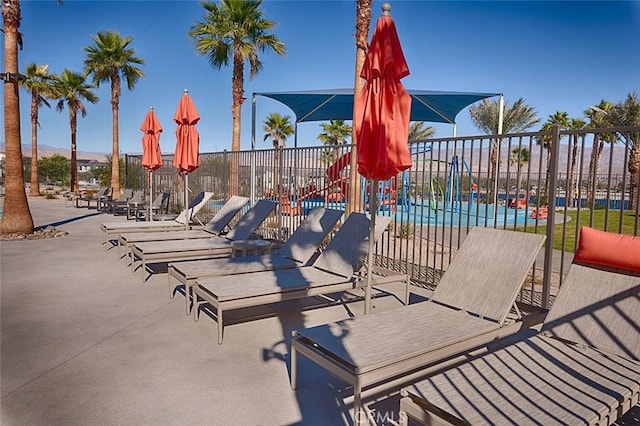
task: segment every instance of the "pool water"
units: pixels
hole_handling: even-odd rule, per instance
[[[404,209],[399,210],[396,214],[396,220],[402,220],[405,222],[413,222],[419,225],[425,225],[430,224],[448,226],[461,226],[465,227],[480,226],[503,226],[524,225],[526,221],[530,222],[534,220],[527,218],[531,214],[531,210],[517,209],[510,208],[503,206],[499,206],[494,211],[494,205],[480,204],[474,204],[470,205],[465,201],[454,208],[440,209],[433,209],[426,205],[412,205]]]
[[[499,205],[494,214],[494,205],[478,204],[474,203],[470,207],[468,202],[460,202],[456,208],[438,209],[432,209],[426,204],[412,204],[408,206],[397,206],[395,214],[395,220],[399,222],[409,223],[413,222],[417,225],[425,225],[429,224],[445,226],[461,226],[465,227],[480,226],[519,226],[524,225],[525,221],[532,222],[527,216],[531,215],[531,210],[514,209]],[[323,200],[305,200],[302,205],[305,215],[314,207],[325,205]],[[345,203],[328,203],[325,207],[341,210],[345,209]],[[387,207],[385,211],[380,212],[384,215],[394,215]]]

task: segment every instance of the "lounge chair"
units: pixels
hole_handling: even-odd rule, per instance
[[[168,264],[168,280],[171,299],[175,293],[172,284],[172,277],[185,286],[186,314],[190,313],[191,289],[197,279],[213,276],[220,276],[279,269],[287,269],[302,266],[309,262],[327,236],[343,215],[343,211],[317,207],[312,210],[300,224],[282,247],[273,254],[258,256],[250,256],[239,258],[231,258],[200,260],[172,263]]]
[[[169,206],[170,194],[169,192],[162,192],[156,196],[151,205],[152,216],[159,214],[167,214]],[[149,206],[138,206],[135,210],[133,214],[136,220],[142,220],[144,221],[148,219],[147,215],[149,214]]]
[[[216,309],[218,344],[223,344],[223,312],[228,309],[250,307],[277,302],[364,288],[367,280],[358,274],[369,249],[369,231],[370,221],[366,215],[359,213],[352,213],[312,265],[291,269],[249,273],[237,276],[210,277],[196,280],[193,290],[195,301],[201,300]],[[404,281],[408,290],[408,280],[406,274],[387,277],[382,277],[371,280],[376,285],[391,282]],[[380,215],[376,220],[376,239],[380,237],[392,218]],[[198,306],[193,306],[194,321],[198,319]]]
[[[640,238],[582,228],[578,248],[566,277],[539,333],[520,334],[514,341],[433,375],[402,390],[401,412],[424,424],[528,424],[607,425],[614,422],[640,400]]]
[[[98,192],[93,195],[80,196],[76,193],[68,193],[71,199],[75,200],[76,207],[80,207],[80,202],[87,202],[87,208],[91,208],[91,202],[96,202],[96,206],[97,210],[101,210],[102,208],[101,204],[105,203],[110,199],[111,193],[111,187],[101,187]]]
[[[117,215],[126,215],[128,220],[131,218],[129,214],[129,206],[132,204],[138,205],[138,204],[142,205],[144,202],[144,191],[140,190],[134,190],[130,198],[125,201],[121,202],[110,202],[109,207],[114,216]]]
[[[121,221],[101,223],[100,228],[103,233],[102,243],[104,244],[110,240],[110,236],[128,232],[160,231],[184,229],[187,221],[190,222],[194,220],[196,215],[213,196],[213,193],[203,191],[194,198],[186,209],[185,209],[176,217],[170,220],[163,220],[151,222],[125,222]]]
[[[256,230],[277,207],[277,203],[269,200],[259,200],[224,237],[218,237],[211,235],[207,238],[203,238],[140,242],[131,244],[130,249],[132,272],[137,269],[136,260],[139,260],[139,265],[142,272],[142,282],[146,280],[145,273],[149,270],[149,264],[187,260],[203,259],[230,255],[233,241],[245,240],[253,236]],[[191,231],[196,234],[199,231]]]
[[[185,230],[183,227],[178,230],[162,230],[154,232],[127,232],[123,233],[118,236],[118,255],[120,258],[120,247],[125,247],[125,259],[130,257],[130,247],[136,243],[160,241],[183,240],[205,238],[209,238],[221,235],[238,212],[249,202],[249,198],[238,196],[232,196],[202,229],[197,229]],[[256,228],[261,222],[256,225],[255,210],[250,209],[238,223],[239,227],[232,232],[232,236],[236,234],[238,239],[243,238],[249,238]]]
[[[366,387],[387,385],[392,380],[459,352],[482,346],[491,341],[504,335],[515,333],[523,324],[519,321],[507,321],[508,315],[515,307],[515,300],[545,240],[545,236],[483,227],[472,227],[428,301],[364,316],[294,331],[291,346],[291,386],[295,390],[297,378],[297,355],[302,354],[353,386],[356,417],[361,415],[361,392]]]
[[[126,208],[126,203],[133,197],[134,193],[133,189],[128,188],[123,191],[118,199],[114,200],[107,200],[105,203],[105,209],[108,213],[112,213],[117,216],[117,211],[116,209],[124,205]]]
[[[81,199],[82,195],[81,193],[72,191],[67,191],[62,194],[65,202],[65,207],[69,207],[69,202],[71,206],[80,207],[79,204],[79,200]]]

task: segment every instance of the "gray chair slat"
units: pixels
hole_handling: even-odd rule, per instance
[[[370,221],[368,217],[361,213],[351,213],[342,226],[331,240],[326,248],[316,260],[313,265],[318,268],[346,277],[351,277],[355,271],[359,270],[362,263],[369,251],[369,245]],[[375,233],[376,240],[380,237],[391,221],[391,217],[385,216],[376,216]]]
[[[258,228],[277,207],[277,203],[270,200],[259,200],[246,212],[226,235],[226,238],[233,240],[241,240],[250,239]]]
[[[543,324],[542,331],[546,334],[558,337],[568,341],[599,348],[603,351],[638,360],[640,360],[640,276],[602,270],[573,263],[558,295]]]
[[[226,226],[227,226],[236,214],[249,202],[249,198],[238,196],[232,196],[205,226],[204,229],[212,234],[217,235],[221,234]]]
[[[319,207],[312,210],[280,249],[278,253],[281,256],[295,260],[303,264],[307,263],[318,249],[322,242],[340,219],[344,213],[343,211]]]
[[[472,227],[433,293],[433,300],[498,322],[503,323],[512,306],[525,278],[545,240],[543,235],[530,234],[483,227]]]

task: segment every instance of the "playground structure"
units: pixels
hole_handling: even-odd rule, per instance
[[[459,156],[453,156],[450,161],[436,160],[430,160],[447,164],[446,181],[444,188],[437,177],[433,177],[429,180],[427,188],[429,208],[435,211],[446,211],[459,212],[465,198],[472,204],[476,201],[477,187],[473,180],[469,166],[465,161],[460,161]],[[311,201],[329,203],[345,203],[349,196],[349,176],[345,173],[351,162],[351,151],[347,151],[326,168],[326,183],[317,188],[313,181],[300,191],[294,202],[289,195],[281,194],[279,198],[283,214],[290,215],[298,215],[302,210],[302,202],[306,200]],[[406,171],[401,175],[379,182],[378,195],[378,212],[387,211],[395,213],[399,204],[407,208],[411,204],[420,203],[410,197],[409,184],[409,175]],[[369,199],[371,192],[370,184],[362,178],[362,200],[365,210],[369,210]],[[468,174],[469,192],[463,192],[463,172]]]
[[[450,161],[432,159],[431,162],[447,163],[446,183],[444,189],[438,177],[431,177],[428,182],[426,192],[428,195],[428,207],[434,211],[444,211],[459,212],[462,206],[464,195],[468,194],[468,198],[469,204],[473,205],[475,201],[478,187],[473,181],[470,168],[466,161],[460,161],[458,156],[453,156]],[[463,170],[467,172],[469,183],[469,188],[468,192],[464,192],[462,188],[462,176]],[[411,199],[411,203],[415,205],[424,205],[424,201],[418,201],[413,198],[406,197],[403,193],[403,199],[407,200]],[[405,182],[408,181],[408,176],[405,176]]]
[[[280,191],[278,197],[282,213],[286,215],[296,215],[301,214],[304,201],[313,202],[321,202],[325,204],[336,203],[345,203],[349,196],[349,177],[346,171],[350,165],[351,159],[351,151],[347,151],[330,164],[325,171],[326,179],[322,185],[316,186],[315,182],[310,182],[294,196],[287,191]],[[386,181],[379,182],[378,211],[387,210],[395,212],[397,207],[397,179],[393,178]],[[362,178],[363,205],[368,209],[369,201],[370,185]],[[406,192],[406,188],[402,190]]]
[[[477,202],[479,186],[475,183],[469,165],[455,154],[449,161],[433,159],[429,161],[446,165],[440,173],[440,177],[433,176],[432,170],[428,169],[430,178],[425,183],[422,194],[412,195],[410,189],[410,174],[406,171],[386,181],[379,182],[377,208],[378,214],[385,212],[396,214],[400,205],[404,211],[413,211],[410,215],[418,224],[428,220],[444,223],[458,221],[454,216],[469,215],[468,225],[494,222],[502,220],[524,221],[524,214],[533,219],[545,220],[549,211],[545,207],[533,210],[529,202],[529,194],[512,199],[504,207],[481,205]],[[299,216],[314,205],[321,205],[337,207],[345,204],[349,196],[349,177],[347,171],[351,162],[351,151],[347,151],[326,168],[323,176],[315,176],[294,195],[287,191],[281,191],[277,196],[282,214],[286,216]],[[361,178],[362,205],[365,211],[369,211],[369,200],[371,192],[370,182]],[[519,213],[515,216],[506,214],[506,210],[515,210]],[[422,153],[427,152],[431,147],[427,147]]]

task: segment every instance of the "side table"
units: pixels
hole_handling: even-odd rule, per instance
[[[247,256],[249,252],[255,255],[264,254],[269,254],[272,246],[272,242],[265,240],[238,240],[232,242],[231,247],[232,248],[231,255],[234,258],[239,256]]]

